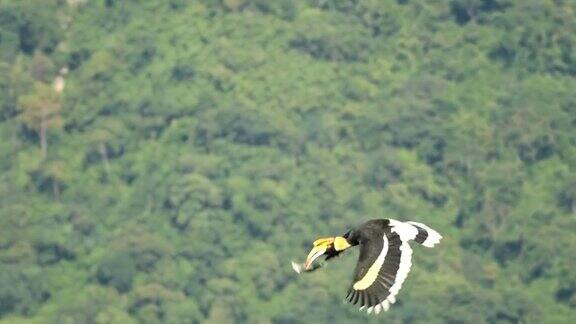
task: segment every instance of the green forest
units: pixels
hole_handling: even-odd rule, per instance
[[[572,0],[29,0],[0,0],[0,323],[385,323],[568,323],[576,318],[576,3]],[[414,245],[413,268],[390,311],[374,317],[344,302],[358,254],[352,250],[314,273],[299,276],[290,268],[290,260],[303,261],[315,238],[338,235],[374,217],[422,222],[439,231],[445,238],[433,250]]]

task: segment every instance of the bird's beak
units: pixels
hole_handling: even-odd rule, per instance
[[[317,240],[314,242],[314,246],[312,249],[309,253],[305,262],[304,267],[307,270],[309,270],[312,264],[316,259],[324,254],[329,247],[334,242],[334,238],[325,238]]]

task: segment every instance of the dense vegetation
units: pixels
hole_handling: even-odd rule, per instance
[[[316,0],[194,0],[1,0],[0,11],[0,322],[5,323],[233,323],[357,322],[480,323],[565,323],[576,317],[576,3],[569,0],[452,0],[448,1]],[[421,221],[441,231],[446,239],[434,250],[415,247],[415,266],[392,310],[376,319],[342,303],[357,256],[354,251],[312,275],[297,277],[288,266],[291,259],[302,260],[316,237],[343,233],[350,227],[377,216]]]

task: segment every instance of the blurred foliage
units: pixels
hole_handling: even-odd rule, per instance
[[[254,0],[149,0],[2,0],[0,6],[0,323],[214,323],[377,322],[384,318],[391,323],[565,323],[576,317],[576,37],[576,4],[567,0],[460,0],[442,1],[318,0],[276,1]],[[380,217],[421,221],[441,231],[446,239],[434,251],[415,247],[414,266],[396,305],[378,319],[341,304],[355,263],[355,251],[311,275],[298,277],[289,268],[289,260],[303,258],[315,237],[338,234],[368,219]]]

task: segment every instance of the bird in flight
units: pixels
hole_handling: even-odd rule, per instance
[[[303,265],[292,261],[292,267],[297,273],[310,272],[320,268],[321,264],[314,264],[315,260],[324,255],[326,260],[332,259],[347,249],[354,246],[360,246],[360,253],[354,274],[354,278],[347,295],[346,300],[354,305],[359,304],[361,310],[366,309],[369,314],[373,312],[378,315],[382,310],[387,311],[396,300],[396,296],[406,278],[411,266],[412,250],[408,243],[411,239],[422,245],[431,248],[440,241],[442,237],[438,232],[423,224],[409,221],[403,222],[392,219],[374,219],[367,222],[341,236],[322,238],[314,241],[312,249]]]

